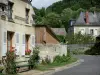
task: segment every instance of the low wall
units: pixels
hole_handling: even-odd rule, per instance
[[[66,46],[69,48],[67,49],[74,50],[87,50],[91,48],[94,44],[70,44]]]
[[[67,45],[57,45],[59,44],[55,45],[51,44],[53,45],[38,45],[36,46],[40,48],[39,49],[40,53],[39,53],[41,60],[46,58],[47,56],[51,61],[52,62],[54,57],[58,55],[62,56],[63,55],[67,55]]]

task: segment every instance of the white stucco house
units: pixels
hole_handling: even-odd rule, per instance
[[[88,12],[81,12],[79,16],[76,20],[70,20],[69,34],[70,33],[75,33],[73,34],[80,32],[82,33],[80,34],[88,34],[93,36],[96,37],[99,35],[100,35],[100,12],[90,12],[86,11]]]
[[[32,49],[35,45],[35,30],[34,23],[35,25],[32,15],[34,15],[35,14],[32,6],[31,3],[32,0],[0,0],[0,61],[6,54],[7,50],[12,50],[12,48],[15,48],[16,52],[16,55],[19,55],[24,56],[25,54],[25,50],[29,49],[33,50]]]

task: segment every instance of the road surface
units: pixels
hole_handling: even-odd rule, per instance
[[[77,56],[78,58],[83,59],[84,59],[84,62],[79,65],[72,68],[61,71],[54,74],[52,75],[100,75],[100,56],[94,56],[80,55],[82,56]]]

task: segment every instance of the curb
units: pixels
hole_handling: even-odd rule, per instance
[[[44,72],[41,74],[38,75],[52,75],[57,72],[62,71],[66,69],[72,68],[72,67],[80,65],[83,61],[84,63],[84,59],[80,59],[75,62],[71,64],[61,67],[55,68],[50,71]]]

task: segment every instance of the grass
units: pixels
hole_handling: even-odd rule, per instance
[[[69,59],[67,62],[57,63],[53,63],[45,65],[41,65],[43,64],[37,66],[37,70],[43,71],[47,70],[51,70],[56,67],[59,67],[67,65],[77,61],[77,58],[73,58]]]

